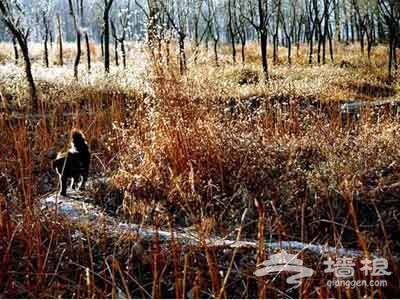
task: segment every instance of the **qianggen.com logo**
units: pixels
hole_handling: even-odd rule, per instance
[[[386,287],[387,285],[387,281],[385,280],[369,280],[371,281],[365,280],[350,280],[339,279],[335,280],[328,280],[326,285],[330,288],[337,287],[342,287],[351,288],[353,289],[357,287]]]
[[[340,257],[335,260],[330,259],[323,262],[323,264],[327,266],[324,271],[326,273],[334,273],[335,279],[327,281],[327,286],[331,288],[332,287],[341,287],[352,288],[364,286],[379,287],[387,287],[387,280],[378,280],[373,279],[369,280],[351,280],[345,278],[350,278],[354,276],[355,271],[354,267],[355,265],[353,257]],[[372,277],[378,277],[390,275],[392,273],[387,271],[388,265],[388,261],[383,258],[376,258],[372,260],[365,258],[360,261],[361,267],[359,270],[366,276],[370,275]]]
[[[303,261],[297,258],[297,255],[289,254],[283,249],[279,254],[271,255],[270,259],[263,262],[263,267],[253,273],[257,276],[275,276],[281,272],[290,273],[294,273],[285,280],[289,284],[295,285],[290,288],[298,288],[302,282],[300,279],[310,277],[314,274],[314,270],[303,265]],[[339,257],[334,260],[330,258],[322,263],[326,266],[324,270],[325,273],[333,273],[335,280],[327,280],[327,286],[331,288],[334,287],[339,287],[354,288],[363,286],[380,287],[387,287],[387,281],[379,279],[363,280],[351,280],[355,273],[355,258],[349,257]],[[370,274],[371,278],[390,275],[392,273],[387,271],[388,267],[388,261],[383,258],[376,258],[372,260],[365,258],[360,261],[361,267],[359,270],[366,276]]]

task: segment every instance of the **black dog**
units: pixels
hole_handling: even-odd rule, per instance
[[[61,195],[66,196],[67,184],[68,178],[73,178],[73,184],[72,188],[76,189],[78,181],[82,178],[80,189],[84,189],[88,177],[90,161],[90,152],[84,136],[82,132],[78,130],[72,130],[71,148],[67,152],[63,153],[59,153],[53,163],[53,168],[56,170],[60,177],[61,192],[60,193]]]

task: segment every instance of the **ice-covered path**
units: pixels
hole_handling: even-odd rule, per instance
[[[171,232],[163,230],[155,230],[151,228],[141,227],[135,224],[121,222],[117,219],[107,214],[99,207],[91,203],[91,200],[76,192],[71,192],[69,197],[65,197],[54,194],[48,196],[41,200],[42,210],[46,210],[60,215],[66,217],[72,221],[84,224],[105,224],[107,231],[116,234],[122,234],[130,232],[137,233],[141,236],[146,239],[152,238],[157,234],[161,240],[167,241],[172,239]],[[296,241],[281,241],[277,242],[265,242],[265,248],[272,250],[281,249],[299,251],[308,250],[317,255],[360,256],[362,255],[361,251],[341,248],[330,247],[318,244],[308,244]],[[238,247],[245,248],[257,248],[259,244],[255,241],[242,240],[238,241],[226,239],[218,237],[209,237],[202,242],[197,234],[183,229],[176,229],[173,237],[186,245],[199,245],[201,242],[210,247],[225,247],[234,248]]]

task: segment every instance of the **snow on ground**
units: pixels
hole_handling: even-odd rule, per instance
[[[111,83],[121,88],[134,88],[142,84],[146,73],[148,60],[146,54],[142,49],[136,49],[130,53],[127,59],[127,68],[123,69],[122,63],[117,67],[111,61],[110,74],[105,74],[104,69],[104,64],[100,61],[92,63],[92,68],[88,73],[86,61],[82,58],[79,67],[78,84],[85,86],[93,86],[99,84],[107,84]],[[53,65],[47,68],[40,63],[34,63],[32,66],[32,71],[35,81],[41,81],[60,84],[69,84],[76,83],[74,76],[74,69],[72,64],[67,64],[63,66]],[[22,64],[17,66],[12,62],[4,64],[0,64],[0,83],[5,82],[14,86],[19,86],[25,80],[24,67]]]

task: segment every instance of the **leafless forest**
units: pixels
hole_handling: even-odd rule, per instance
[[[400,1],[394,0],[0,0],[0,298],[395,298],[400,294],[400,52]],[[85,189],[67,188],[67,197],[59,194],[70,153],[80,153],[70,142],[73,129],[83,132],[90,150],[89,178]],[[352,273],[341,277],[339,262],[350,257]],[[53,166],[65,153],[65,162],[61,172]],[[339,280],[350,283],[367,282],[356,286],[338,285]],[[293,284],[293,270],[299,270],[300,279]],[[335,271],[326,268],[330,261],[336,261]],[[79,173],[68,184],[76,185]]]

